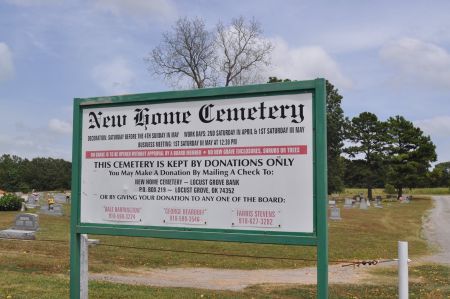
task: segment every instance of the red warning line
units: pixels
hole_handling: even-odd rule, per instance
[[[244,147],[207,148],[164,149],[140,150],[114,150],[92,151],[86,151],[85,156],[86,159],[97,159],[120,158],[148,158],[193,157],[224,156],[249,156],[272,155],[307,155],[307,145],[293,145],[291,146],[266,146]]]

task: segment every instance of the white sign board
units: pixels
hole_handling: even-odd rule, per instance
[[[83,109],[82,117],[81,205],[80,218],[82,223],[135,225],[140,226],[187,227],[219,229],[254,230],[313,233],[314,208],[313,199],[313,110],[311,93],[203,101],[137,104]]]

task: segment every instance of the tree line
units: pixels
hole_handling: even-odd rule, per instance
[[[46,158],[23,159],[23,158],[13,155],[4,154],[0,158],[0,189],[10,192],[29,192],[33,190],[39,191],[50,190],[69,190],[71,186],[71,163],[62,159]]]

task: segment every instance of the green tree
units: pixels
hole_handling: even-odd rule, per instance
[[[435,146],[432,142],[429,136],[424,136],[423,132],[418,128],[414,127],[413,123],[400,116],[388,118],[387,123],[388,146],[387,151],[389,158],[389,169],[387,175],[388,183],[392,184],[397,190],[398,197],[402,196],[404,187],[412,188],[419,186],[425,182],[431,162],[436,161],[436,157]]]
[[[435,165],[434,169],[430,172],[429,177],[429,183],[431,187],[449,187],[450,185],[450,162],[444,162]]]
[[[3,189],[7,191],[17,191],[21,180],[21,173],[20,164],[22,163],[22,159],[20,157],[13,155],[8,155],[6,154],[0,157],[0,189]]]
[[[338,90],[327,80],[326,86],[327,96],[326,100],[327,120],[327,146],[328,154],[327,158],[328,178],[328,192],[329,194],[343,190],[344,185],[343,183],[344,171],[344,161],[341,155],[343,146],[343,142],[345,138],[344,133],[345,119],[343,110],[341,106],[343,97],[339,94]]]
[[[364,160],[358,159],[348,159],[344,158],[344,170],[345,168],[344,177],[344,183],[345,187],[354,188],[367,188],[366,178],[369,174]],[[384,169],[379,169],[381,170],[377,170],[377,176],[374,176],[374,180],[372,182],[374,188],[383,188],[385,185],[385,174]]]
[[[364,186],[368,191],[368,198],[372,200],[372,189],[382,174],[384,155],[387,137],[385,133],[385,124],[379,120],[375,114],[368,112],[363,112],[351,120],[347,127],[346,136],[351,145],[345,148],[344,152],[348,154],[350,158],[360,161],[359,165],[362,166],[362,170]]]
[[[15,192],[19,191],[28,192],[30,189],[45,190],[70,189],[71,183],[71,163],[62,159],[44,158],[35,158],[31,160],[21,158],[17,156],[6,155],[0,156],[0,188],[10,192]]]
[[[326,90],[327,94],[326,101],[327,123],[327,152],[328,186],[328,194],[341,191],[344,186],[343,182],[344,172],[344,160],[341,156],[344,138],[344,128],[345,122],[344,113],[341,104],[343,98],[335,87],[328,81],[326,81]],[[276,77],[269,77],[268,83],[290,82],[290,79],[280,79]]]

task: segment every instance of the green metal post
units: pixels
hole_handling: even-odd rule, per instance
[[[76,100],[74,101],[73,122],[73,132],[72,155],[72,174],[71,197],[71,209],[70,232],[70,299],[80,299],[80,293],[80,233],[77,232],[77,226],[79,223],[79,208],[80,204],[79,199],[80,199],[79,195],[80,159],[81,138],[80,125],[80,116],[81,112],[80,107]]]
[[[316,140],[316,181],[317,219],[317,298],[324,299],[328,298],[328,237],[327,214],[327,138],[326,115],[326,84],[324,79],[316,79],[316,92],[315,97],[317,113],[315,115],[320,116],[316,120],[317,139]]]

